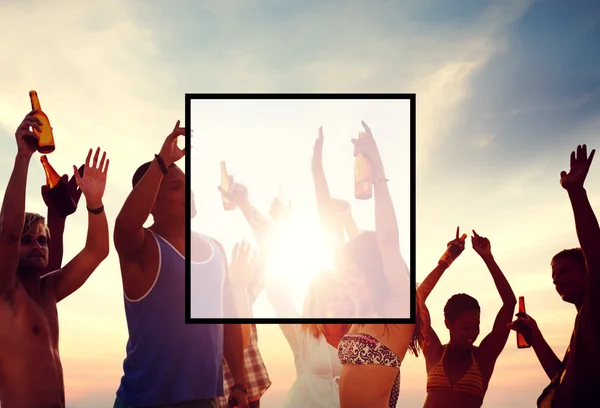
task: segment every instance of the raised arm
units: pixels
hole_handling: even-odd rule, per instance
[[[567,190],[574,214],[577,235],[587,264],[587,272],[597,291],[600,287],[600,229],[599,225],[588,198],[587,193],[584,187],[584,183],[594,156],[595,150],[591,151],[588,158],[586,145],[577,146],[577,150],[571,153],[570,162],[570,169],[569,173],[561,172],[561,185]]]
[[[239,243],[236,243],[232,251],[231,260],[229,266],[229,277],[231,284],[232,292],[236,308],[240,318],[253,318],[252,305],[248,292],[257,270],[258,260],[257,254],[253,251],[251,246],[243,241]]]
[[[131,261],[135,259],[144,242],[145,232],[143,226],[152,211],[164,175],[159,163],[159,159],[155,158],[143,176],[135,186],[129,195],[116,219],[114,233],[114,244],[121,261]],[[179,126],[180,122],[178,120],[173,130],[164,142],[159,155],[166,169],[184,156],[185,151],[177,147],[177,137],[185,135],[185,128]]]
[[[14,288],[16,283],[16,273],[18,265],[20,244],[25,218],[26,184],[31,157],[37,149],[37,142],[39,138],[30,128],[40,131],[41,121],[33,115],[38,111],[32,110],[24,119],[17,129],[15,134],[17,143],[17,153],[9,182],[5,192],[0,217],[0,292],[4,293]]]
[[[311,165],[318,213],[320,222],[322,228],[333,255],[338,254],[345,243],[344,227],[338,214],[328,186],[324,171],[322,154],[324,137],[322,127],[320,127],[318,137],[315,141]]]
[[[247,187],[241,183],[235,182],[232,193],[225,192],[219,186],[218,188],[221,194],[225,196],[239,208],[252,229],[257,241],[259,248],[259,256],[256,267],[256,271],[252,273],[252,279],[246,283],[245,290],[249,299],[250,305],[252,305],[264,287],[264,276],[265,264],[269,256],[274,227],[274,223],[265,215],[258,210],[250,201]]]
[[[354,147],[354,155],[360,153],[369,159],[373,170],[373,175],[375,210],[375,228],[382,259],[392,296],[408,296],[410,292],[409,287],[410,282],[408,269],[400,250],[398,224],[393,204],[389,190],[381,156],[371,130],[363,120],[362,124],[366,132],[366,137],[352,140]]]
[[[88,152],[82,178],[76,166],[73,166],[75,180],[86,200],[86,208],[88,212],[88,229],[85,246],[73,259],[62,268],[44,278],[53,280],[57,302],[65,298],[80,288],[109,254],[109,236],[107,220],[102,199],[104,194],[109,163],[105,151],[98,164],[100,150],[98,147],[91,163],[92,148]]]
[[[360,231],[352,215],[350,205],[347,201],[339,199],[334,198],[333,200],[339,218],[343,226],[347,236],[349,240],[350,240],[357,236]]]
[[[506,345],[510,331],[510,327],[516,303],[516,298],[509,283],[496,262],[492,254],[489,240],[473,231],[472,244],[475,251],[479,254],[491,273],[493,280],[502,300],[502,305],[497,315],[491,332],[485,337],[480,345],[479,351],[479,358],[484,364],[484,369],[487,370],[488,378],[491,374],[495,365],[496,360]]]
[[[51,238],[49,244],[49,261],[45,273],[53,272],[61,268],[63,256],[63,238],[65,225],[67,217],[63,216],[48,195],[50,189],[48,185],[43,185],[41,188],[42,197],[47,207],[47,224],[51,234]],[[69,181],[67,174],[61,177],[67,184],[67,188],[70,196],[77,207],[82,193],[78,186],[74,175]],[[80,176],[83,176],[84,164],[78,170]]]
[[[428,373],[439,360],[443,352],[443,347],[435,331],[431,325],[430,314],[426,305],[426,300],[436,285],[443,274],[449,267],[460,255],[464,251],[465,243],[465,236],[459,238],[459,227],[457,227],[456,238],[447,244],[447,249],[435,268],[417,288],[418,293],[423,302],[421,316],[422,320],[424,340],[423,351],[426,361],[426,366]]]

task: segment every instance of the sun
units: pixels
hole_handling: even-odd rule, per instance
[[[334,267],[330,249],[326,244],[322,230],[319,224],[310,218],[297,215],[293,215],[287,227],[278,231],[274,237],[271,247],[271,253],[267,275],[267,279],[275,279],[282,284],[291,295],[298,311],[302,311],[302,306],[307,289],[316,275],[323,270],[330,270]]]

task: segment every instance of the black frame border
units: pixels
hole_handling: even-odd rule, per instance
[[[191,162],[190,157],[186,157],[185,171],[186,183],[186,225],[185,274],[185,324],[192,324],[329,324],[341,323],[350,324],[414,324],[416,320],[416,158],[416,94],[412,93],[185,93],[185,127],[186,131],[185,146],[186,152],[191,152],[191,106],[193,100],[218,99],[343,99],[394,99],[409,100],[410,118],[410,237],[410,277],[411,293],[410,318],[341,319],[331,318],[223,318],[191,318],[191,208],[189,204],[191,200]]]

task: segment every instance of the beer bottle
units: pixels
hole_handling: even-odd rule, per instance
[[[461,252],[461,248],[456,240],[450,242],[445,252],[440,259],[438,263],[443,263],[450,267],[451,264],[457,257]],[[464,242],[467,238],[467,234],[465,233],[460,237],[460,241]]]
[[[68,183],[63,180],[53,167],[49,163],[46,155],[42,155],[40,159],[46,176],[46,184],[48,188],[47,195],[53,206],[61,216],[66,217],[75,212],[77,207],[69,192]]]
[[[519,349],[523,348],[527,348],[531,347],[531,329],[524,324],[523,322],[518,319],[516,323],[517,327],[517,346]],[[519,296],[519,314],[526,314],[525,304],[523,296]]]
[[[39,137],[38,144],[38,151],[43,154],[47,154],[52,153],[55,149],[55,144],[51,125],[50,124],[48,116],[41,110],[39,99],[36,91],[34,90],[29,92],[32,110],[37,110],[37,114],[33,115],[41,121],[40,132],[33,128],[33,132]]]
[[[220,186],[223,191],[227,193],[232,194],[234,189],[233,180],[233,176],[230,176],[227,172],[226,165],[223,160],[221,163],[221,186]],[[236,205],[228,198],[224,195],[222,195],[222,199],[223,205],[225,211],[231,211],[236,209]]]
[[[354,170],[355,186],[355,198],[361,200],[367,200],[372,197],[373,187],[373,183],[372,166],[368,159],[363,154],[357,154],[355,158]],[[359,132],[359,138],[365,137],[366,133],[364,132]]]

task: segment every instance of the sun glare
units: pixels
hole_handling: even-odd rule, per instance
[[[298,311],[302,311],[302,306],[308,287],[314,278],[319,272],[333,267],[333,262],[330,256],[330,252],[327,247],[320,226],[309,218],[300,216],[292,216],[288,226],[284,229],[278,231],[272,245],[269,274],[275,275],[284,284],[289,288]]]

